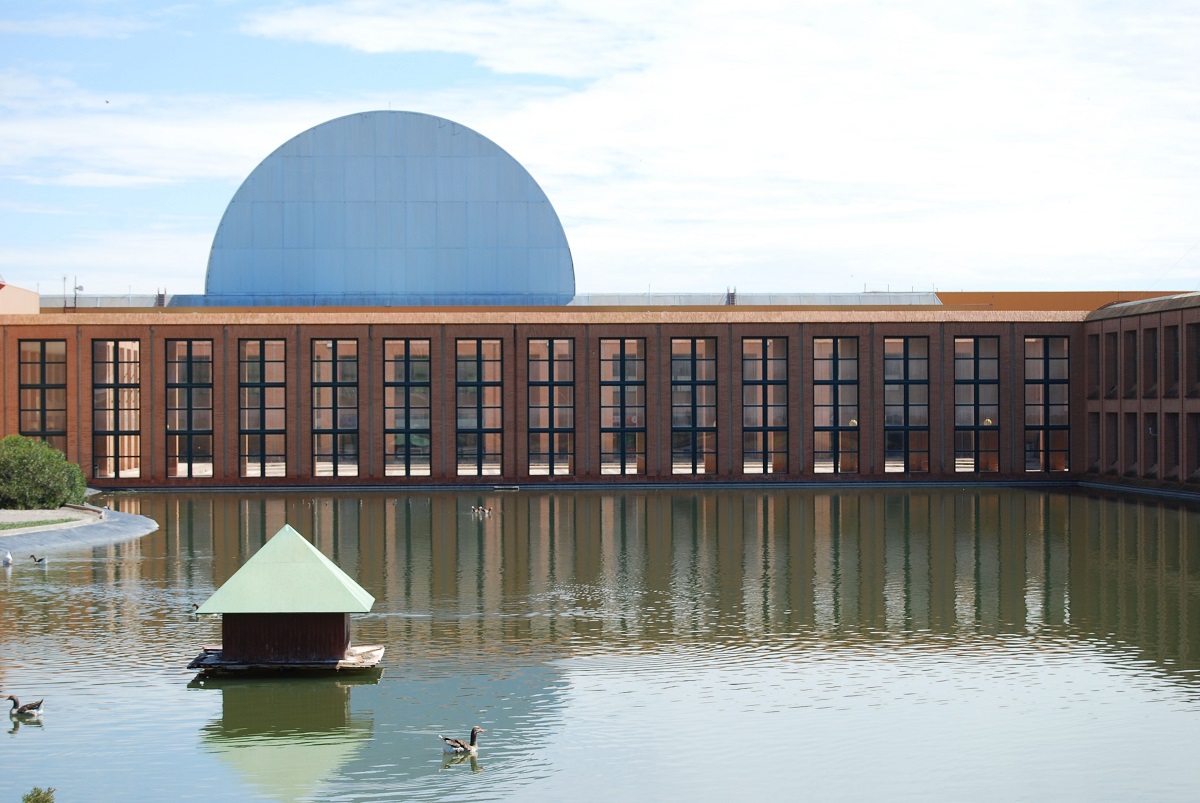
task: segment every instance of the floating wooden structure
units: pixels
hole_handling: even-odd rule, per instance
[[[286,524],[195,612],[199,615],[222,615],[222,645],[203,647],[201,652],[187,667],[206,673],[289,670],[358,670],[375,668],[383,658],[383,645],[351,646],[350,614],[369,612],[375,599],[292,527]]]

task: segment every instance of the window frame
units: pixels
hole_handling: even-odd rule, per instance
[[[384,411],[385,475],[401,477],[430,476],[432,472],[432,346],[430,338],[386,338],[383,342]],[[425,426],[414,425],[414,411],[424,410]],[[424,379],[414,378],[417,373],[413,367],[424,365]],[[395,347],[403,349],[394,356],[391,351]],[[424,438],[423,452],[420,443],[413,440]]]
[[[717,473],[718,438],[718,403],[717,380],[719,361],[717,353],[717,337],[674,337],[670,338],[671,390],[671,474],[676,475],[704,475]],[[705,395],[711,396],[711,403],[702,403]],[[711,357],[701,355],[701,344]],[[711,424],[700,423],[711,418]]]
[[[455,466],[457,476],[498,476],[503,474],[504,436],[503,421],[503,341],[498,338],[457,338],[455,342],[456,440]],[[487,358],[487,352],[494,349],[495,359]],[[474,351],[470,355],[463,352],[468,346]],[[489,395],[495,399],[494,404],[488,402]]]
[[[598,363],[600,395],[600,466],[602,475],[640,475],[646,473],[646,394],[647,342],[645,337],[628,338],[600,338]],[[610,349],[614,349],[612,358],[605,358]],[[642,403],[633,403],[638,398]]]
[[[883,340],[883,411],[884,473],[928,473],[930,469],[929,378],[929,336],[887,336]],[[899,346],[899,356],[889,355],[889,349]],[[900,395],[899,400],[889,400],[890,393]],[[919,423],[922,408],[924,412],[924,425]],[[899,420],[891,420],[892,415],[899,415]]]
[[[357,477],[361,471],[361,436],[359,427],[361,402],[359,386],[359,344],[357,338],[314,338],[310,341],[312,450],[313,458],[313,475],[317,477]],[[329,359],[317,359],[320,348],[328,348]],[[344,368],[353,364],[353,379],[346,378]],[[319,424],[320,411],[327,411],[328,422]],[[322,395],[327,395],[328,403],[318,403]],[[323,438],[327,440],[328,448],[319,446]],[[327,363],[329,367],[327,373],[323,367]]]
[[[287,340],[280,338],[243,338],[238,340],[238,426],[239,476],[247,478],[284,477],[288,474],[287,433]],[[282,419],[279,426],[270,426],[269,422],[276,410]],[[281,357],[270,360],[268,350],[282,349]],[[257,390],[258,404],[251,406],[247,399]],[[251,343],[257,347],[257,356],[247,355]],[[255,414],[259,423],[257,427],[250,426],[248,422]],[[255,374],[258,378],[248,378],[248,371],[252,366],[256,368]],[[282,397],[276,405],[268,403],[271,396]],[[252,439],[258,439],[259,449],[251,450]],[[267,444],[278,444],[278,448],[273,450]],[[252,473],[252,467],[257,467],[257,473]]]
[[[137,478],[141,476],[141,397],[140,393],[141,343],[139,339],[96,338],[92,342],[92,476],[99,479]],[[96,406],[102,392],[106,398],[105,406]],[[101,460],[109,465],[102,469]],[[133,353],[132,360],[124,357]]]
[[[62,339],[32,339],[18,340],[18,431],[21,435],[39,440],[64,453],[67,448],[67,341]],[[61,346],[61,359],[49,359],[52,345],[57,358]],[[36,359],[28,359],[31,346],[36,346]],[[61,426],[51,425],[56,421],[61,421]]]
[[[955,473],[999,473],[1000,414],[999,336],[964,336],[954,338],[954,461]],[[959,357],[959,343],[970,343],[970,354]],[[995,404],[986,404],[981,399],[985,394],[984,388],[987,396],[995,396]],[[991,342],[993,354],[984,354],[984,342]]]
[[[1070,337],[1065,335],[1024,336],[1024,376],[1025,408],[1024,468],[1025,472],[1070,472]],[[1064,356],[1058,357],[1053,354],[1051,343],[1062,343]],[[1040,345],[1041,355],[1030,356],[1030,346],[1035,343]],[[1054,402],[1053,396],[1061,396],[1062,402]],[[1053,448],[1056,440],[1061,448]],[[1063,423],[1051,423],[1057,418]]]
[[[859,338],[855,336],[825,336],[812,338],[813,354],[813,473],[855,474],[861,471],[860,383],[859,379],[860,357]],[[829,343],[829,357],[819,356],[818,344]],[[828,392],[828,403],[821,403],[822,388]],[[843,356],[844,350],[853,345],[853,356]],[[819,448],[823,440],[827,441],[827,448]],[[853,400],[848,399],[853,390]]]
[[[788,399],[788,343],[786,337],[772,336],[742,337],[741,363],[742,367],[742,474],[765,474],[788,473],[788,442],[790,413]],[[758,344],[758,355],[748,354],[749,344]],[[782,391],[782,403],[772,403],[772,396],[778,397]],[[758,395],[757,403],[748,403],[747,398],[752,395]],[[782,423],[776,423],[776,416],[782,411]],[[758,455],[758,460],[752,460],[748,455]],[[748,423],[755,418],[761,423],[755,424]],[[773,369],[782,369],[781,377]]]
[[[167,476],[175,478],[211,478],[215,472],[214,391],[214,340],[206,338],[189,339],[179,338],[166,340],[167,381],[165,386],[167,394],[166,446]],[[182,348],[182,359],[178,356],[177,348]],[[203,403],[205,394],[208,400],[207,406]],[[204,425],[205,412],[208,424]]]
[[[529,338],[527,342],[527,401],[528,473],[532,476],[563,476],[575,473],[575,359],[574,338],[567,337]],[[535,410],[544,412],[546,425],[534,425]],[[546,404],[534,404],[535,391],[545,391]],[[544,347],[546,360],[535,359],[535,342],[539,351]],[[544,458],[545,465],[535,462],[535,455]],[[565,348],[565,356],[558,357],[559,346]],[[562,424],[560,418],[569,419],[569,425]],[[545,363],[544,379],[543,374],[540,363]],[[544,439],[546,448],[540,448]],[[539,445],[535,451],[535,438]]]

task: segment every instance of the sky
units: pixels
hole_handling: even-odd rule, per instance
[[[0,278],[51,295],[77,285],[89,293],[201,293],[212,239],[228,201],[253,168],[281,144],[310,127],[346,114],[381,109],[416,111],[452,119],[491,139],[525,166],[549,197],[566,230],[580,292],[830,292],[960,290],[1200,290],[1200,4],[1167,0],[945,1],[804,0],[720,2],[621,0],[351,0],[313,3],[224,0],[170,4],[106,0],[44,1],[0,6]]]

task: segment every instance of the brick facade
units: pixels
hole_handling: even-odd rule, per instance
[[[67,360],[67,457],[81,465],[94,488],[371,485],[651,483],[693,482],[1075,480],[1088,472],[1179,483],[1200,475],[1200,371],[1195,363],[1200,340],[1200,307],[1141,310],[1158,302],[1139,302],[1123,317],[1075,310],[1034,312],[942,309],[822,310],[761,307],[672,308],[492,308],[241,310],[122,310],[7,316],[2,319],[0,419],[4,435],[22,431],[21,341],[66,341]],[[239,454],[239,341],[254,338],[286,342],[286,470],[283,476],[241,476]],[[93,457],[93,340],[136,340],[140,351],[140,476],[97,477]],[[431,343],[429,476],[387,476],[384,458],[384,341],[393,338],[426,339]],[[462,477],[457,472],[456,341],[462,338],[500,340],[502,352],[502,455],[500,475]],[[166,349],[168,340],[212,340],[212,476],[169,476],[167,453]],[[570,475],[529,475],[529,339],[569,338],[574,341],[574,464]],[[611,338],[645,339],[645,473],[615,476],[601,473],[599,341]],[[717,449],[714,473],[672,474],[672,338],[712,338],[716,344]],[[929,472],[884,473],[884,338],[928,338]],[[315,476],[313,441],[312,351],[314,339],[357,342],[357,476]],[[814,342],[815,338],[858,338],[858,472],[814,474]],[[742,338],[782,338],[787,343],[787,471],[744,474]],[[996,337],[999,345],[999,472],[955,471],[955,337]],[[1069,463],[1066,471],[1029,471],[1026,419],[1025,338],[1065,338],[1069,352]],[[1118,360],[1119,387],[1109,396],[1101,382],[1111,355],[1102,353],[1106,344],[1136,342],[1134,356]],[[1167,432],[1158,435],[1151,464],[1146,440],[1127,433],[1146,424]],[[1177,329],[1178,355],[1166,355],[1169,328]],[[1160,386],[1175,370],[1178,374],[1178,391]],[[1155,371],[1144,368],[1144,353],[1154,353]]]

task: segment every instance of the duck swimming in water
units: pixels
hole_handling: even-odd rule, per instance
[[[44,700],[38,700],[38,701],[21,705],[17,697],[10,695],[5,698],[13,702],[9,713],[10,717],[31,719],[34,718],[40,718],[43,712],[43,706]]]
[[[461,740],[439,735],[439,738],[443,740],[443,749],[445,753],[452,754],[463,754],[465,753],[476,754],[478,746],[477,741],[478,734],[485,732],[480,726],[474,726],[471,731],[469,743]]]

